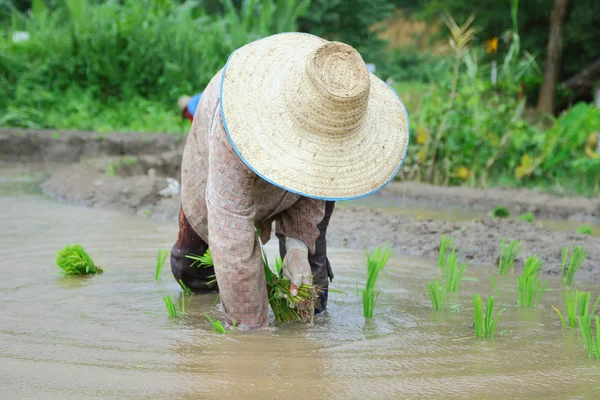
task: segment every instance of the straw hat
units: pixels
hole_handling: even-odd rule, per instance
[[[224,126],[235,151],[250,169],[267,181],[286,190],[313,198],[331,200],[342,200],[362,197],[380,190],[396,175],[406,154],[409,140],[409,124],[407,112],[398,95],[391,87],[369,72],[359,53],[350,46],[339,42],[330,42],[310,34],[298,33],[286,33],[275,35],[247,44],[232,53],[224,69],[221,85],[221,114]]]

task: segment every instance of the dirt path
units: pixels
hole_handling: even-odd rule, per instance
[[[436,257],[441,236],[445,234],[453,238],[464,260],[476,264],[492,264],[496,262],[502,238],[522,240],[524,250],[517,261],[520,266],[525,257],[535,254],[544,261],[544,266],[549,273],[558,273],[561,261],[561,248],[565,246],[582,245],[589,255],[582,267],[582,277],[600,279],[600,238],[586,236],[573,231],[559,232],[542,228],[536,224],[512,220],[492,220],[487,217],[465,222],[435,220],[423,221],[393,212],[390,208],[413,207],[449,210],[463,209],[487,211],[498,205],[505,205],[515,214],[531,211],[536,217],[567,219],[600,223],[600,200],[577,197],[558,197],[526,190],[447,188],[408,182],[394,182],[378,193],[363,201],[367,206],[354,206],[351,201],[337,208],[332,219],[328,236],[329,243],[335,247],[362,248],[376,246],[389,241],[396,252],[408,255]],[[176,221],[179,204],[178,196],[166,197],[158,193],[169,185],[165,177],[179,179],[179,167],[184,138],[165,135],[63,133],[10,130],[0,130],[0,156],[3,161],[28,161],[56,163],[49,178],[42,183],[42,190],[56,200],[91,207],[127,209],[137,214]],[[383,203],[386,207],[377,209]]]

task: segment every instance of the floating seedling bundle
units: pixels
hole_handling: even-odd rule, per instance
[[[95,264],[87,252],[83,248],[80,244],[68,245],[60,251],[59,251],[56,259],[56,263],[63,271],[67,275],[81,275],[102,273],[103,271],[100,267]]]

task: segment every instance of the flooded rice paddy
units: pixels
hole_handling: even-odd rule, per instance
[[[180,289],[171,277],[168,260],[159,281],[154,281],[154,266],[158,248],[169,249],[176,235],[176,224],[138,217],[122,212],[81,208],[55,203],[27,189],[27,179],[9,178],[0,181],[0,382],[3,399],[41,398],[46,399],[236,398],[253,399],[279,398],[380,399],[600,399],[600,361],[589,360],[578,332],[563,330],[551,304],[564,308],[563,292],[557,279],[547,277],[551,291],[547,292],[539,309],[518,310],[515,276],[499,280],[500,306],[508,308],[500,318],[497,336],[493,341],[473,338],[472,294],[493,295],[490,278],[493,268],[471,267],[450,312],[433,312],[424,283],[439,276],[434,261],[393,256],[380,278],[381,294],[372,320],[365,321],[356,287],[364,284],[365,270],[362,252],[331,249],[330,256],[336,277],[331,287],[346,294],[332,293],[327,314],[316,317],[313,327],[302,324],[274,325],[266,330],[222,336],[215,333],[203,317],[204,311],[217,316],[216,295],[193,295],[186,318],[169,319],[161,298],[166,295],[180,296]],[[86,278],[61,276],[54,262],[57,249],[79,242],[104,269],[104,275]],[[578,283],[576,287],[600,294],[598,283]],[[273,258],[276,250],[272,242],[267,247]]]

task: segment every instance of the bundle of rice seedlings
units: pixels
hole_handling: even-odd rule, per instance
[[[593,230],[591,227],[587,226],[582,226],[577,228],[577,232],[581,234],[587,235],[591,235],[593,234]]]
[[[589,315],[590,316],[579,316],[578,319],[580,329],[582,333],[583,339],[586,346],[589,358],[595,358],[600,359],[600,316],[595,316],[596,335],[594,339],[594,334],[592,328],[592,324],[593,316]]]
[[[437,280],[435,280],[431,283],[427,282],[426,284],[430,297],[433,309],[438,310],[443,310],[445,307],[445,298],[446,290],[443,285],[439,285]]]
[[[168,254],[168,251],[163,249],[159,249],[158,251],[158,255],[156,263],[155,276],[155,280],[159,280],[161,272]]]
[[[517,219],[520,220],[532,223],[535,221],[535,217],[534,216],[530,211],[519,216]]]
[[[580,292],[574,289],[573,291],[565,293],[565,301],[567,313],[567,319],[565,319],[560,311],[557,307],[553,306],[552,307],[557,313],[562,323],[563,327],[576,328],[577,326],[577,321],[578,317],[586,317],[590,315],[593,316],[600,301],[600,297],[599,295],[590,313],[591,296],[591,292]]]
[[[509,271],[513,271],[514,267],[514,263],[516,258],[522,250],[520,241],[511,240],[510,244],[506,246],[505,240],[503,237],[501,244],[500,254],[498,267],[498,271],[499,275],[506,275]]]
[[[441,239],[438,260],[438,265],[441,269],[445,266],[447,257],[447,253],[450,247],[452,247],[453,241],[451,238],[446,237],[446,235],[443,235]],[[453,251],[457,250],[454,246]]]
[[[446,290],[450,292],[458,292],[460,283],[462,279],[463,274],[467,267],[467,263],[464,263],[459,266],[458,257],[455,251],[454,251],[447,257],[445,265],[443,269],[443,275],[445,283]]]
[[[587,256],[587,253],[583,250],[582,246],[578,246],[571,249],[571,253],[569,257],[569,251],[568,247],[562,248],[561,280],[563,284],[567,286],[571,285],[574,278],[575,274],[580,267]]]
[[[362,291],[363,308],[364,318],[372,318],[373,314],[373,310],[380,292],[379,290],[375,290],[375,286],[380,272],[385,266],[391,255],[391,251],[388,244],[382,251],[381,247],[377,247],[374,251],[366,251],[367,263],[367,279],[365,287]]]
[[[262,255],[266,281],[268,301],[277,322],[298,322],[302,321],[312,323],[314,318],[314,307],[318,298],[323,290],[313,285],[302,284],[298,289],[298,294],[293,297],[290,291],[291,280],[283,275],[282,266],[282,259],[277,256],[273,269],[269,264],[266,253],[262,244],[259,239]],[[194,261],[191,266],[204,267],[212,267],[214,264],[209,248],[203,256],[191,255],[185,255]],[[216,275],[211,275],[212,280],[207,283],[216,282]]]
[[[494,317],[493,312],[495,300],[493,296],[488,297],[487,302],[486,300],[485,315],[483,312],[483,302],[481,297],[478,293],[473,296],[474,310],[474,324],[476,337],[486,337],[494,338],[499,317],[505,310],[505,309],[500,310]]]
[[[518,303],[519,307],[537,307],[539,304],[547,286],[547,281],[540,289],[541,283],[539,276],[540,269],[542,265],[541,261],[534,255],[534,256],[528,258],[525,265],[523,273],[518,279],[518,284],[519,298]]]
[[[185,303],[184,294],[182,291],[181,298],[181,304],[176,299],[174,300],[169,296],[164,296],[163,298],[169,317],[185,317]]]
[[[217,333],[222,334],[233,333],[235,330],[236,325],[236,321],[234,319],[231,331],[228,332],[222,324],[220,320],[212,320],[208,314],[204,312],[204,314],[211,325]]]
[[[67,275],[81,275],[102,273],[103,271],[100,267],[96,265],[88,254],[81,245],[77,244],[72,246],[68,245],[60,251],[59,251],[56,259],[56,263],[63,271]]]
[[[491,210],[489,214],[489,215],[495,218],[508,218],[512,215],[511,214],[508,208],[504,206],[498,206]]]

